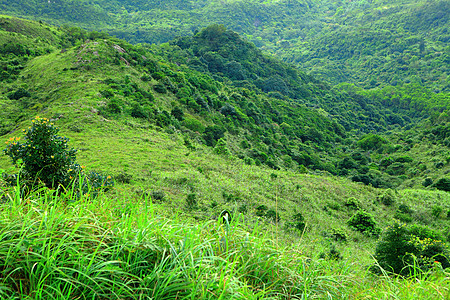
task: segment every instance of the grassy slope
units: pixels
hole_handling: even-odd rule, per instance
[[[46,299],[43,290],[50,292],[51,282],[57,282],[55,265],[47,262],[50,256],[57,266],[68,264],[84,268],[87,256],[100,269],[109,264],[116,281],[129,275],[133,259],[120,258],[128,263],[119,268],[111,262],[124,254],[106,242],[115,241],[145,256],[144,250],[161,242],[151,237],[165,237],[163,245],[169,249],[168,242],[176,246],[184,239],[186,245],[182,257],[170,252],[170,260],[180,264],[169,271],[183,282],[198,285],[180,289],[193,297],[217,298],[217,294],[205,291],[206,286],[215,293],[224,291],[224,299],[232,298],[247,299],[258,293],[275,296],[306,293],[313,297],[324,297],[327,291],[336,298],[357,299],[361,297],[411,299],[445,299],[448,295],[448,281],[446,275],[427,281],[412,281],[373,277],[365,271],[371,263],[376,240],[350,230],[344,223],[354,212],[343,205],[349,197],[355,197],[363,208],[375,215],[381,229],[390,224],[398,204],[408,204],[413,210],[412,218],[417,222],[441,229],[446,227],[445,213],[450,209],[449,195],[443,192],[416,190],[398,191],[394,206],[384,206],[375,199],[382,191],[334,177],[322,177],[249,166],[234,157],[224,158],[213,154],[209,148],[196,144],[196,150],[189,150],[184,146],[182,133],[161,130],[146,122],[124,117],[117,120],[107,120],[96,113],[101,98],[98,92],[107,86],[100,81],[106,77],[140,76],[133,68],[125,65],[100,65],[89,70],[69,70],[78,60],[79,50],[70,49],[63,53],[59,51],[29,60],[17,84],[25,84],[43,101],[41,106],[28,109],[28,116],[40,115],[55,118],[62,135],[70,137],[72,146],[79,149],[78,162],[88,168],[115,175],[126,174],[131,176],[131,184],[119,184],[116,189],[101,199],[48,206],[37,196],[31,196],[26,203],[13,196],[13,190],[9,190],[12,200],[2,204],[2,237],[14,232],[18,234],[13,243],[2,243],[2,256],[17,261],[24,272],[12,278],[23,285],[22,294],[34,295],[38,299]],[[232,222],[231,232],[233,247],[225,251],[219,247],[225,229],[214,222],[223,209],[244,212]],[[305,233],[282,230],[286,221],[290,221],[295,211],[303,213],[307,224]],[[277,223],[256,216],[256,207],[263,204],[279,213],[281,221]],[[320,252],[329,251],[331,243],[344,255],[344,261],[317,260]],[[349,237],[348,242],[337,243],[323,236],[342,229]],[[152,204],[140,196],[161,190],[166,194],[165,200]],[[53,280],[37,277],[28,264],[20,265],[21,261],[37,262],[43,273]],[[73,257],[62,258],[53,251],[51,240],[61,249],[72,249]],[[200,204],[197,209],[186,209],[186,196],[193,193]],[[19,122],[16,131],[2,137],[2,142],[29,125],[29,118]],[[25,261],[21,247],[33,237],[35,241]],[[84,279],[88,282],[103,280],[101,272],[94,272]],[[436,218],[432,217],[431,209],[440,205],[444,211]],[[92,242],[74,246],[77,234]],[[67,232],[67,240],[49,239],[62,232]],[[9,162],[3,155],[0,159],[0,168],[8,168]],[[111,50],[101,42],[94,46],[106,53]],[[240,248],[249,232],[251,242],[246,248]],[[44,224],[50,220],[56,225],[50,228],[31,224]],[[171,100],[160,97],[156,100],[165,106]],[[148,282],[140,287],[148,293],[152,286]],[[205,263],[206,253],[212,253],[211,261]],[[32,249],[47,249],[44,256]],[[99,294],[112,288],[102,281],[105,287]],[[195,273],[200,263],[204,273]],[[284,290],[293,282],[292,291]],[[250,265],[242,264],[249,260],[255,262]],[[235,197],[223,197],[225,193]],[[196,259],[186,260],[191,255]]]

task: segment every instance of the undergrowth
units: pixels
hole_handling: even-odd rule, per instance
[[[302,245],[289,246],[282,241],[277,243],[265,233],[264,229],[256,226],[252,229],[246,228],[242,215],[235,216],[232,221],[223,223],[221,219],[194,223],[179,217],[168,219],[159,213],[158,208],[148,197],[137,198],[101,193],[95,197],[77,193],[75,185],[61,194],[44,187],[24,197],[20,196],[20,186],[2,186],[0,213],[0,299],[7,299],[357,299],[361,296],[377,295],[385,299],[445,299],[448,295],[448,273],[437,265],[424,276],[410,280],[386,275],[375,277],[370,272],[358,270],[351,261],[330,261],[304,255]],[[403,297],[409,288],[418,291],[414,295]],[[431,294],[436,287],[440,293]],[[373,290],[367,290],[368,281]]]

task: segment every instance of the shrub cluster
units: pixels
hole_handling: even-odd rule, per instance
[[[434,264],[439,263],[445,268],[450,266],[448,259],[449,252],[444,242],[439,234],[426,227],[417,225],[408,226],[403,223],[396,222],[392,225],[387,227],[383,234],[381,239],[376,248],[375,257],[382,268],[397,274],[408,275],[417,270],[425,271],[433,267]]]
[[[100,190],[107,190],[115,185],[112,177],[93,171],[86,173],[83,170],[84,167],[79,165],[76,161],[76,150],[68,146],[69,138],[58,136],[59,130],[46,118],[35,117],[32,121],[32,125],[29,128],[24,130],[25,136],[22,143],[20,137],[13,137],[6,141],[7,146],[4,153],[10,157],[13,163],[19,165],[20,169],[18,175],[6,175],[9,182],[15,184],[18,178],[19,183],[29,187],[42,184],[50,188],[67,187],[73,183],[78,190],[84,194],[90,194],[95,197]]]
[[[297,213],[293,215],[290,221],[286,222],[286,227],[289,228],[295,228],[302,232],[303,232],[306,226],[306,221],[304,217],[301,213]]]
[[[377,226],[377,224],[373,216],[369,213],[363,210],[358,210],[347,222],[348,225],[352,227],[356,230],[362,233],[372,236],[378,236],[380,232],[380,230]]]
[[[21,163],[21,167],[19,175],[21,180],[27,182],[27,184],[38,183],[42,183],[49,187],[67,186],[77,175],[82,168],[76,163],[76,150],[68,147],[68,138],[57,136],[58,130],[48,119],[37,117],[32,120],[32,125],[26,130],[24,130],[25,134],[24,142],[21,142],[21,137],[11,138],[6,142],[7,147],[3,152],[9,156],[14,164]]]

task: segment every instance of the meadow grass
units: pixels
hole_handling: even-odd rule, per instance
[[[2,195],[0,229],[1,288],[1,299],[139,299],[274,299],[298,297],[302,295],[340,295],[338,276],[320,274],[321,263],[299,255],[295,251],[281,248],[263,233],[263,228],[246,229],[238,216],[231,224],[214,220],[197,223],[175,218],[169,219],[158,215],[156,208],[148,198],[112,198],[103,194],[93,199],[78,195],[74,189],[59,193],[43,188],[24,196],[18,187],[5,189]]]
[[[64,192],[41,188],[27,194],[18,186],[10,187],[3,185],[0,210],[0,258],[2,265],[0,276],[0,298],[5,299],[446,299],[449,295],[449,273],[437,267],[426,274],[420,274],[409,279],[387,275],[375,276],[353,256],[340,261],[320,259],[318,253],[310,253],[311,247],[302,239],[291,245],[284,235],[268,231],[264,224],[253,224],[249,227],[244,215],[237,214],[231,222],[216,220],[197,221],[182,214],[172,214],[169,219],[149,197],[132,197],[126,190],[103,193],[94,198],[78,193],[76,185]]]

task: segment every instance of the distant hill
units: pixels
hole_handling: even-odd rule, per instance
[[[88,2],[63,0],[51,2],[32,2],[28,0],[20,0],[13,3],[0,2],[0,8],[3,12],[61,25],[76,25],[90,30],[105,31],[134,43],[142,42],[153,43],[167,42],[179,36],[187,36],[213,23],[222,24],[244,36],[260,48],[298,66],[320,78],[333,84],[347,82],[366,88],[389,85],[398,85],[411,82],[420,83],[436,91],[449,91],[448,67],[450,58],[448,43],[450,37],[449,28],[450,3],[441,0],[423,1],[404,0],[400,1],[332,1],[328,0],[312,1],[287,0],[283,1],[258,1],[254,0],[232,1],[113,1],[97,0]]]

